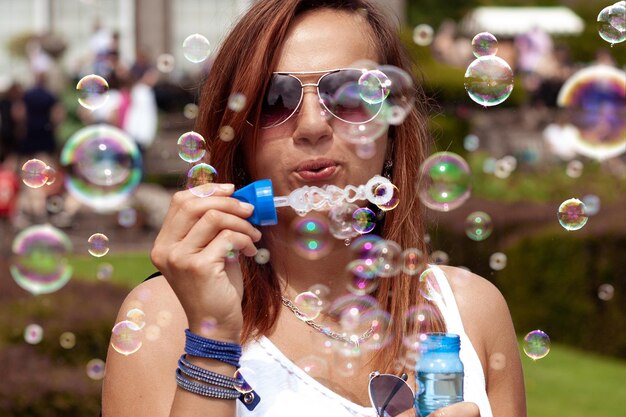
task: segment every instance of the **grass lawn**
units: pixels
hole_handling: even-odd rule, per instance
[[[69,257],[69,262],[72,266],[74,270],[73,275],[74,279],[97,280],[97,274],[100,267],[104,264],[110,264],[112,267],[112,274],[106,280],[116,285],[124,286],[130,289],[140,283],[151,274],[156,272],[156,268],[152,265],[147,252],[140,252],[138,253],[128,253],[109,255],[100,258],[96,258],[92,256],[78,256],[76,255]]]
[[[522,354],[527,394],[528,417],[614,417],[626,415],[626,361],[599,356],[566,346],[553,344],[550,353],[544,358],[535,362]]]

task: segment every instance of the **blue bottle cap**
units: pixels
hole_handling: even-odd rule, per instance
[[[254,182],[234,192],[231,196],[241,201],[254,205],[254,210],[252,214],[247,220],[256,225],[264,226],[277,224],[277,216],[274,199],[272,184],[271,179],[263,179]]]

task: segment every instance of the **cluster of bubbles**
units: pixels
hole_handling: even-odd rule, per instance
[[[439,152],[432,155],[424,161],[420,169],[420,181],[417,185],[418,196],[421,202],[427,207],[433,210],[445,212],[458,208],[470,197],[471,191],[471,171],[469,166],[465,160],[460,156],[451,152]]]
[[[513,89],[514,79],[514,75],[512,70],[506,61],[500,58],[495,55],[498,49],[496,37],[486,32],[477,34],[473,39],[472,44],[473,53],[476,58],[468,67],[465,73],[465,88],[470,98],[475,102],[485,107],[494,106],[502,103],[509,97]]]
[[[626,152],[626,104],[626,73],[622,70],[604,65],[595,65],[580,70],[572,75],[560,89],[557,100],[558,105],[568,111],[571,115],[571,122],[576,129],[572,146],[578,154],[594,159],[601,160],[618,156]]]
[[[626,39],[626,1],[621,0],[614,4],[606,7],[600,11],[597,17],[598,28],[598,32],[601,38],[612,45],[618,43],[624,42]]]
[[[523,344],[523,350],[526,355],[530,358],[534,360],[542,359],[549,354],[550,350],[551,344],[549,336],[541,330],[535,330],[530,332],[524,337]]]
[[[558,209],[557,217],[560,224],[565,230],[570,231],[578,230],[585,226],[588,220],[588,216],[586,213],[586,209],[585,204],[580,200],[575,198],[571,198],[561,203]]]
[[[140,183],[142,175],[142,160],[140,152],[134,141],[123,131],[111,125],[101,124],[84,127],[73,134],[64,145],[60,157],[60,163],[66,169],[65,186],[67,190],[75,199],[98,212],[109,212],[119,209]]]

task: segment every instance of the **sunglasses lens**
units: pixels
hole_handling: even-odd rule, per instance
[[[414,397],[411,389],[406,382],[396,376],[388,375],[380,375],[371,379],[369,387],[370,395],[379,417],[395,417],[408,410],[414,406]]]
[[[296,109],[300,101],[302,91],[300,83],[297,79],[288,75],[280,74],[274,74],[271,80],[266,93],[263,99],[260,120],[261,127],[271,127],[280,124],[289,118]]]
[[[319,88],[320,96],[325,106],[332,114],[338,118],[351,123],[363,123],[368,121],[375,117],[379,112],[383,104],[382,101],[371,103],[364,99],[363,94],[363,89],[359,85],[359,79],[362,75],[362,72],[358,70],[340,70],[323,76],[319,83]]]

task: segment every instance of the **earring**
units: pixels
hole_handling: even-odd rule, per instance
[[[393,162],[391,159],[387,159],[384,163],[383,169],[382,172],[382,176],[390,180],[391,180],[393,168]]]

